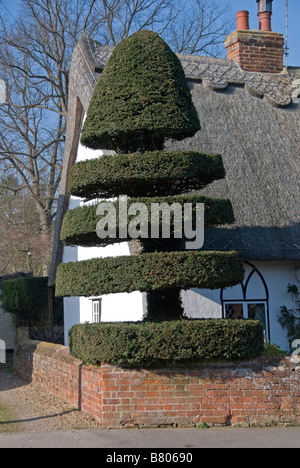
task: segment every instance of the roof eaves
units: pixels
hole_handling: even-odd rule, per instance
[[[191,81],[201,81],[206,88],[216,91],[224,91],[229,85],[242,86],[252,95],[259,98],[264,98],[270,105],[278,107],[285,107],[291,104],[293,91],[291,74],[285,69],[281,74],[267,74],[248,72],[244,71],[236,61],[227,59],[196,56],[191,56],[178,54],[184,69],[187,79]],[[84,36],[81,40],[94,71],[98,74],[102,72],[115,47],[107,46],[103,46],[99,43]]]

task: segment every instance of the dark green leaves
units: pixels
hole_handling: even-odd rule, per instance
[[[102,258],[60,265],[57,272],[56,295],[61,296],[99,296],[107,294],[137,291],[147,292],[148,320],[182,318],[183,310],[180,298],[180,289],[201,288],[216,289],[237,284],[242,281],[244,273],[242,257],[236,252],[215,252],[181,251],[185,238],[192,239],[194,232],[199,241],[191,246],[191,242],[184,247],[198,250],[203,244],[203,214],[198,216],[197,229],[181,230],[182,208],[188,197],[179,194],[199,190],[214,181],[226,177],[221,156],[204,154],[194,151],[163,151],[166,140],[173,139],[178,141],[193,136],[200,128],[199,118],[179,59],[155,32],[141,31],[123,41],[116,47],[99,80],[91,100],[81,137],[82,144],[93,149],[113,150],[120,154],[78,163],[73,168],[70,183],[70,194],[90,200],[113,198],[125,195],[136,202],[138,197],[146,220],[146,231],[141,242],[144,253],[134,256]],[[107,233],[105,222],[109,225],[109,243],[139,238],[140,227],[133,232],[128,229],[123,236],[120,228],[128,224],[127,220],[120,222],[116,219],[114,227],[102,211],[97,214],[105,217],[99,221],[96,215],[96,207],[85,207],[66,214],[60,237],[70,245],[107,245],[98,240],[95,231],[103,238]],[[232,223],[234,219],[232,207],[228,200],[215,200],[195,195],[190,204],[205,203],[205,226],[212,226]],[[155,202],[169,204],[170,197],[175,195],[170,204],[175,202],[179,211],[178,219],[152,222],[150,234],[147,207]],[[167,227],[162,236],[159,232],[160,223]],[[135,218],[129,226],[138,225]],[[152,236],[153,223],[157,229]],[[109,213],[115,214],[115,205]]]
[[[89,107],[81,138],[82,144],[94,149],[110,149],[120,152],[130,152],[162,149],[166,139],[172,138],[178,140],[193,136],[201,128],[197,112],[192,102],[191,95],[180,60],[157,34],[150,31],[141,31],[124,40],[116,47],[103,72],[97,85]]]
[[[241,255],[236,252],[206,252],[189,251],[185,252],[156,252],[127,257],[128,256],[102,258],[59,265],[57,273],[56,292],[57,296],[98,296],[106,294],[137,291],[148,292],[163,289],[179,288],[185,290],[192,288],[207,288],[216,289],[227,286],[231,286],[243,281],[244,273]]]
[[[254,358],[262,354],[263,350],[263,328],[259,321],[218,320],[192,320],[172,321],[157,323],[109,323],[77,325],[72,328],[69,333],[71,354],[88,364],[98,365],[102,362],[118,366],[129,367],[148,367],[152,368],[183,365],[190,366],[194,363],[205,362],[212,360],[234,360]]]
[[[123,154],[112,156],[102,156],[101,158],[79,162],[73,166],[70,179],[70,191],[72,195],[88,199],[116,197],[120,195],[137,196],[148,196],[173,195],[192,190],[199,190],[214,181],[226,177],[221,155],[209,155],[194,151],[155,151],[142,153]]]
[[[119,231],[119,201],[112,203],[115,208],[115,216],[112,212],[112,223],[114,223],[116,228],[116,238],[110,238],[100,239],[96,232],[96,226],[101,217],[96,215],[97,205],[79,207],[73,210],[69,210],[64,218],[61,231],[61,238],[68,245],[97,246],[105,246],[109,244],[130,241],[131,237],[120,238]],[[184,204],[190,204],[193,208],[193,214],[198,204],[204,204],[205,210],[205,226],[208,227],[218,225],[230,224],[234,222],[234,218],[232,206],[230,200],[214,199],[200,195],[181,195],[172,197],[164,197],[136,198],[128,199],[128,209],[134,204],[143,204],[148,214],[145,220],[144,228],[150,236],[151,230],[151,220],[152,204],[161,204],[166,203],[170,206],[179,203],[182,207],[182,217],[184,214]],[[174,217],[172,212],[170,218],[170,239],[174,238]],[[134,216],[128,216],[127,220],[129,225]],[[161,229],[162,216],[160,216],[160,227]],[[128,224],[125,231],[128,233]]]

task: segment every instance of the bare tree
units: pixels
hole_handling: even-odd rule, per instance
[[[102,42],[108,45],[116,45],[121,40],[126,38],[134,32],[144,29],[155,30],[168,42],[175,52],[187,54],[200,54],[214,56],[219,55],[221,50],[220,45],[232,29],[233,25],[229,5],[225,4],[220,8],[214,0],[188,0],[184,2],[177,0],[99,0],[97,12],[102,19],[101,23],[102,27],[99,31],[99,37]]]
[[[121,1],[115,0],[99,0],[100,15],[102,15],[103,27],[98,38],[107,45],[111,45],[116,46],[118,42],[126,38],[134,32],[145,29],[152,29],[162,34],[176,18],[178,14],[177,0],[125,0]]]
[[[218,9],[213,0],[187,0],[183,3],[178,0],[21,0],[22,9],[16,21],[0,13],[0,75],[7,83],[7,97],[6,104],[0,106],[0,162],[6,175],[12,174],[17,178],[20,188],[33,200],[38,218],[42,245],[52,244],[52,226],[55,213],[57,193],[60,181],[68,107],[69,70],[72,52],[83,32],[107,45],[114,45],[134,32],[147,28],[159,32],[177,52],[211,54],[216,53],[219,42],[225,38],[227,25],[225,11]]]
[[[96,23],[91,11],[83,0],[74,3],[67,0],[23,0],[23,10],[22,19],[11,24],[7,22],[7,18],[1,17],[0,42],[1,40],[0,55],[1,78],[5,80],[7,87],[7,96],[6,103],[0,107],[0,158],[6,173],[16,175],[22,188],[34,201],[39,221],[41,242],[43,245],[52,244],[52,225],[55,214],[56,196],[60,181],[68,107],[68,91],[69,67],[72,51],[82,32],[91,25],[96,31]]]
[[[211,56],[222,56],[225,50],[224,45],[224,38],[234,29],[234,22],[229,5],[224,3],[222,7],[218,6],[215,0],[195,0],[191,2],[184,3],[185,6],[178,15],[176,21],[171,23],[166,31],[167,35],[166,39],[173,45],[174,50],[179,53],[183,54]]]
[[[45,238],[41,234],[39,218],[34,201],[28,191],[21,186],[16,176],[10,175],[6,175],[6,171],[2,168],[1,175],[2,173],[0,192],[1,203],[0,206],[0,275],[7,274],[11,274],[21,271],[25,272],[32,271],[37,275],[42,276],[47,269],[51,247]]]

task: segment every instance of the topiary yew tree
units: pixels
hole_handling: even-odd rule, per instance
[[[201,195],[180,195],[193,190],[199,190],[214,181],[226,177],[221,156],[204,154],[193,151],[164,151],[164,143],[170,139],[181,140],[195,135],[201,128],[197,112],[179,59],[155,32],[142,31],[121,42],[115,49],[100,78],[89,106],[81,137],[82,144],[90,148],[115,150],[116,154],[78,163],[73,167],[70,183],[71,194],[91,200],[97,198],[105,199],[127,195],[130,203],[143,203],[146,207],[153,203],[191,203],[194,208],[199,203],[205,203],[205,227],[233,223],[234,217],[230,201],[208,198]],[[97,259],[60,265],[58,269],[56,291],[59,296],[87,296],[136,291],[146,292],[148,299],[147,320],[158,321],[179,319],[184,315],[179,292],[194,287],[216,289],[237,284],[243,280],[242,256],[237,252],[184,251],[182,239],[178,239],[171,219],[170,239],[139,238],[142,249],[137,256]],[[97,206],[92,205],[71,210],[65,216],[60,237],[67,245],[104,246],[115,242],[130,241],[130,237],[122,235],[118,216],[115,237],[102,239],[97,236],[96,227],[101,215],[97,215]],[[152,220],[146,219],[146,226]]]
[[[194,135],[200,128],[199,120],[196,109],[193,105],[191,96],[180,61],[163,40],[155,33],[144,31],[135,34],[119,44],[105,68],[92,97],[81,137],[82,144],[91,148],[97,149],[101,148],[115,150],[120,153],[141,152],[157,150],[162,150],[166,139],[173,138],[177,140],[181,140]]]

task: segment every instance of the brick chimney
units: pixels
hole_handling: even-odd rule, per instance
[[[256,0],[258,4],[259,30],[249,30],[249,12],[244,10],[237,12],[237,30],[235,31],[226,38],[225,45],[227,52],[227,58],[236,60],[244,70],[251,72],[268,73],[282,73],[283,67],[284,38],[282,34],[271,31],[272,0]]]

